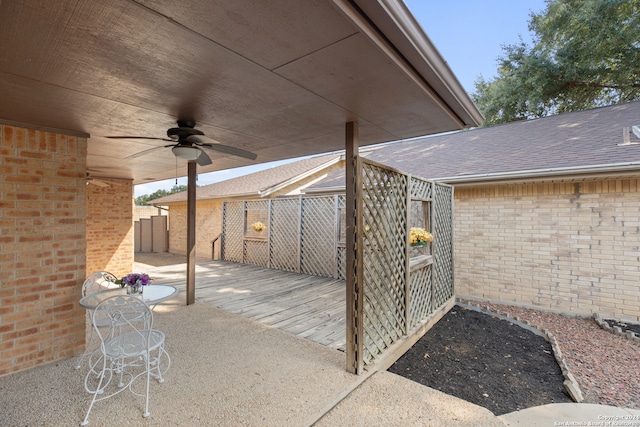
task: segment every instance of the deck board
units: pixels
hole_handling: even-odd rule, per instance
[[[254,265],[242,264],[225,261],[207,261],[196,263],[196,300],[305,338],[339,350],[344,351],[346,343],[345,334],[346,329],[345,316],[345,281],[262,268]],[[186,291],[186,263],[153,267],[148,264],[138,264],[136,268],[142,268],[150,275],[153,284],[166,284],[174,286],[181,292]]]

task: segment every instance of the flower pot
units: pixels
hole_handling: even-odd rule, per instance
[[[140,297],[143,293],[144,286],[140,285],[136,286],[137,285],[133,285],[131,286],[126,286],[128,296],[129,295],[140,295]]]

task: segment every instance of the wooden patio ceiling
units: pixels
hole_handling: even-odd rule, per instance
[[[87,167],[94,176],[132,179],[135,184],[175,177],[177,161],[167,148],[130,160],[128,156],[167,142],[147,140],[112,140],[104,136],[127,135],[166,137],[166,129],[176,126],[176,119],[196,120],[198,129],[221,143],[258,153],[255,161],[221,154],[213,158],[213,165],[198,168],[200,173],[336,150],[344,148],[344,123],[354,121],[360,124],[360,146],[479,125],[483,119],[464,90],[401,0],[281,0],[277,1],[171,0],[25,0],[0,2],[0,121],[32,127],[51,128],[89,136]],[[178,174],[186,175],[186,161],[178,161]]]

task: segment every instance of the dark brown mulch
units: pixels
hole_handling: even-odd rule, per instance
[[[511,322],[456,305],[406,353],[390,367],[389,371],[422,384],[484,407],[499,415],[530,407],[553,403],[572,401],[563,386],[564,378],[549,344],[544,338]]]
[[[627,323],[620,321],[612,319],[604,319],[604,321],[608,323],[610,327],[616,327],[614,326],[620,327],[623,332],[631,331],[635,333],[636,335],[640,336],[640,325],[637,324]]]

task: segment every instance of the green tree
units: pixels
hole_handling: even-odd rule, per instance
[[[153,193],[146,195],[142,195],[135,198],[135,204],[138,206],[143,206],[150,205],[150,201],[172,194],[187,191],[188,185],[175,185],[169,190],[161,189],[156,191]]]
[[[541,14],[530,14],[529,29],[533,34],[533,47],[523,43],[503,47],[504,56],[500,57],[497,77],[491,81],[485,81],[481,76],[475,83],[476,92],[472,96],[478,107],[485,117],[485,126],[620,103],[640,99],[640,0],[547,0],[546,8]]]

